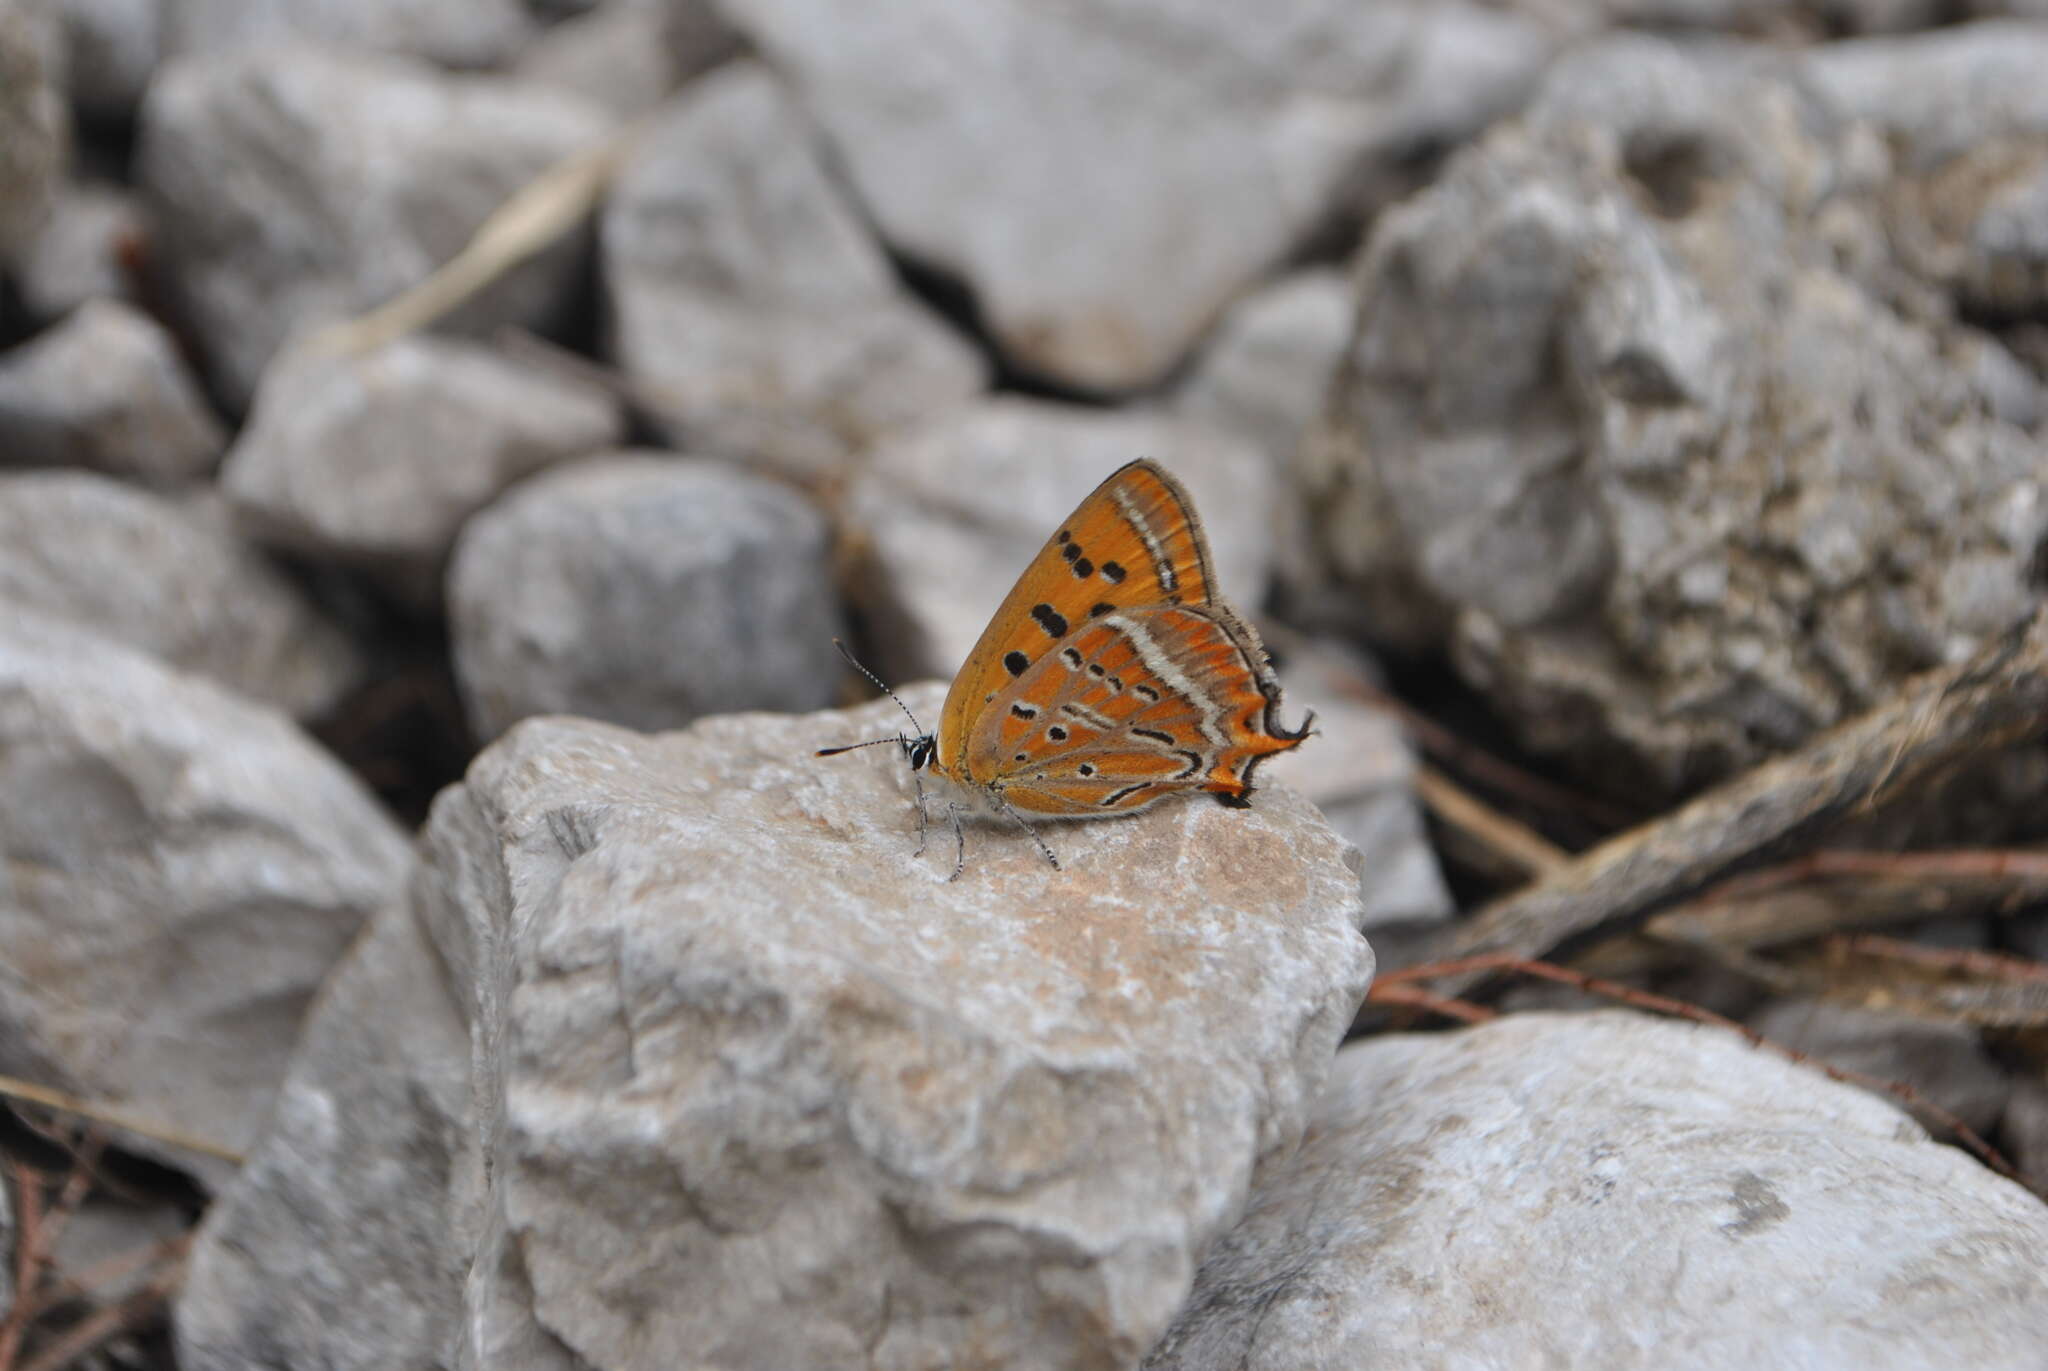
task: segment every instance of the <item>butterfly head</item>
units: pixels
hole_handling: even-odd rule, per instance
[[[905,756],[914,772],[934,767],[936,753],[936,736],[931,733],[923,733],[915,737],[903,737],[899,739]]]

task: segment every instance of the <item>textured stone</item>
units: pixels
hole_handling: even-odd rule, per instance
[[[1747,1019],[1749,1025],[1775,1041],[1804,1052],[1828,1064],[1914,1087],[1921,1095],[1960,1118],[1981,1135],[1990,1135],[2002,1114],[2010,1087],[2006,1075],[1984,1050],[1976,1029],[1966,1024],[1928,1021],[1917,1017],[1799,998],[1778,999]]]
[[[183,363],[174,340],[154,321],[120,300],[89,300],[64,320],[21,347],[0,356],[0,465],[82,466],[155,484],[169,485],[201,479],[211,473],[227,443],[226,434]]]
[[[1357,685],[1373,679],[1370,667],[1336,643],[1289,639],[1284,647],[1272,642],[1287,703],[1295,713],[1315,711],[1315,733],[1307,744],[1265,762],[1260,777],[1284,782],[1316,804],[1334,831],[1357,848],[1360,856],[1361,926],[1368,930],[1390,923],[1434,923],[1450,918],[1456,909],[1429,839],[1414,786],[1415,758],[1397,717],[1357,697]]]
[[[419,911],[452,969],[476,1047],[476,1105],[492,1198],[529,1281],[536,1325],[596,1366],[671,1368],[681,1347],[697,1367],[1129,1366],[1166,1325],[1209,1238],[1231,1221],[1256,1170],[1287,1156],[1372,969],[1342,844],[1296,795],[1274,786],[1248,811],[1176,801],[1123,821],[1042,826],[1066,868],[1053,873],[1021,833],[975,822],[964,876],[950,882],[951,843],[918,857],[901,758],[884,750],[820,761],[812,749],[896,728],[895,705],[882,700],[842,714],[725,716],[652,739],[580,720],[529,720],[479,757],[463,785],[442,794],[427,831]],[[521,1293],[517,1279],[484,1283],[501,1300]],[[936,692],[923,688],[909,702],[935,711]]]
[[[1208,531],[1219,581],[1238,610],[1253,614],[1263,601],[1273,552],[1276,487],[1259,454],[1240,439],[1140,409],[1112,412],[1010,397],[988,399],[878,445],[856,475],[847,503],[861,555],[859,592],[877,654],[876,668],[893,681],[954,674],[1016,578],[1080,500],[1116,468],[1141,456],[1153,457],[1184,481]]]
[[[469,1043],[439,960],[402,901],[378,913],[323,987],[277,1096],[277,1106],[246,1164],[206,1213],[174,1311],[179,1364],[186,1371],[233,1371],[252,1366],[316,1366],[342,1371],[449,1365],[467,1256],[464,1237],[481,1190],[474,1135],[468,1131]]]
[[[985,384],[985,364],[966,343],[906,294],[856,211],[833,182],[807,124],[772,76],[758,64],[740,62],[694,82],[657,119],[620,175],[604,214],[602,239],[613,351],[623,367],[649,389],[674,443],[685,450],[809,473],[829,470],[882,434],[958,404]]]
[[[68,156],[68,127],[52,58],[53,43],[47,16],[23,0],[0,0],[0,267],[9,264],[40,231]]]
[[[71,183],[57,190],[42,228],[24,248],[14,276],[25,307],[33,318],[53,322],[97,297],[133,299],[135,282],[124,258],[136,250],[146,250],[151,237],[146,210],[138,196],[126,187],[100,182]]]
[[[463,533],[449,572],[449,609],[457,675],[475,735],[488,740],[528,714],[575,713],[644,728],[680,725],[700,715],[748,709],[814,710],[836,698],[842,670],[832,642],[842,630],[830,577],[830,538],[823,516],[796,491],[714,462],[647,453],[622,453],[582,462],[529,482],[472,520]]]
[[[218,501],[204,496],[173,501],[89,473],[51,472],[0,477],[0,614],[36,612],[112,638],[301,718],[319,717],[361,679],[366,666],[350,639],[325,618],[304,592],[233,532]]]
[[[1195,366],[1173,393],[1171,412],[1192,422],[1215,425],[1244,437],[1266,455],[1274,473],[1289,469],[1305,432],[1324,406],[1329,386],[1352,328],[1351,294],[1343,273],[1326,269],[1294,273],[1244,298],[1225,313]]]
[[[165,64],[142,108],[137,167],[161,223],[166,256],[192,326],[206,347],[215,379],[231,403],[246,403],[266,362],[292,335],[370,309],[418,282],[462,248],[483,219],[543,170],[605,137],[606,118],[586,102],[553,88],[484,77],[451,77],[398,58],[298,46],[198,55]],[[450,329],[481,332],[507,323],[546,324],[576,290],[583,244],[573,234],[513,269],[445,321]]]
[[[966,282],[1002,351],[1018,366],[1077,386],[1116,391],[1162,377],[1233,297],[1340,210],[1363,182],[1394,174],[1420,152],[1454,144],[1518,103],[1552,49],[1552,30],[1489,6],[1432,0],[1361,5],[1335,0],[1290,0],[1267,6],[1134,0],[1071,9],[1014,0],[980,6],[970,22],[946,0],[888,0],[849,10],[815,0],[728,0],[730,19],[792,78],[840,152],[848,174],[893,247]]]
[[[1927,1136],[1889,1104],[1763,1053],[1719,1029],[1606,1013],[1513,1016],[1472,1030],[1371,1039],[1342,1052],[1304,1145],[1257,1190],[1242,1222],[1205,1262],[1192,1300],[1146,1366],[1191,1371],[1219,1368],[1445,1364],[1445,1348],[1469,1365],[1554,1365],[1747,1371],[1760,1366],[2025,1368],[2037,1365],[2048,1329],[2040,1272],[2048,1246],[2048,1213],[2036,1198]]]
[[[444,564],[463,521],[513,483],[548,464],[608,447],[621,436],[623,421],[617,402],[599,386],[562,372],[509,358],[484,345],[455,339],[413,336],[349,361],[300,352],[281,357],[266,375],[248,423],[223,466],[222,485],[245,525],[277,546],[369,571],[402,600],[420,609],[438,606]]]
[[[648,113],[686,79],[719,60],[726,49],[708,45],[693,50],[671,43],[671,21],[664,9],[647,5],[611,4],[553,26],[526,48],[513,71],[521,79],[559,86],[617,115],[629,117]]]
[[[188,0],[54,0],[54,8],[61,19],[67,52],[69,96],[75,108],[88,119],[113,122],[131,118],[162,55],[166,11],[177,11]]]
[[[251,1144],[284,1071],[300,1015],[316,986],[369,912],[394,898],[411,860],[408,843],[360,784],[281,715],[101,637],[31,614],[0,615],[0,946],[0,1069],[123,1108],[146,1119],[240,1149]],[[232,1172],[225,1164],[179,1152],[164,1154],[216,1184]],[[157,1155],[159,1144],[115,1131],[124,1146]]]
[[[1907,673],[1959,655],[2026,609],[2048,521],[2041,442],[2021,426],[2040,413],[2037,384],[1986,334],[1900,312],[1872,283],[1907,279],[1884,261],[1885,147],[1870,129],[1831,112],[1776,63],[1632,38],[1604,41],[1558,64],[1518,124],[1495,130],[1429,191],[1380,219],[1359,272],[1358,326],[1326,425],[1304,448],[1304,485],[1324,569],[1315,593],[1351,599],[1387,638],[1450,646],[1461,671],[1541,750],[1559,753],[1610,788],[1652,793],[1688,788],[1752,763],[1884,698]]]
[[[165,43],[171,54],[214,54],[238,48],[272,47],[298,39],[338,49],[357,48],[410,55],[455,68],[490,68],[506,64],[536,32],[536,24],[520,0],[436,0],[432,5],[403,0],[177,0],[165,7]]]

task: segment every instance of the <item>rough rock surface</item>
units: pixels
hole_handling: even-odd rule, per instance
[[[68,127],[50,53],[51,40],[46,16],[21,0],[0,0],[0,267],[9,263],[40,230],[67,159]]]
[[[573,713],[647,729],[678,726],[701,715],[749,709],[814,710],[836,699],[843,671],[832,642],[842,631],[831,579],[829,530],[821,513],[796,491],[716,462],[658,453],[619,453],[574,464],[530,481],[473,519],[464,530],[448,572],[448,597],[456,672],[475,736],[486,741],[529,714]]]
[[[162,0],[54,0],[51,6],[61,19],[67,56],[67,88],[74,107],[89,120],[114,123],[131,117],[162,55],[166,11],[179,9],[186,1],[168,5]]]
[[[555,461],[585,455],[618,441],[624,422],[615,399],[594,383],[463,340],[416,335],[350,361],[298,352],[280,357],[265,376],[250,417],[222,469],[222,485],[246,527],[273,544],[366,570],[402,600],[420,609],[438,605],[445,561],[463,521],[516,481]]]
[[[265,47],[302,39],[342,49],[354,48],[406,54],[456,68],[490,68],[509,62],[538,27],[521,0],[437,0],[429,5],[407,0],[178,0],[166,7],[164,43],[171,54],[213,54],[239,47]]]
[[[1429,839],[1414,786],[1416,760],[1398,720],[1389,711],[1358,699],[1355,684],[1373,679],[1368,666],[1336,643],[1303,641],[1274,646],[1290,724],[1312,709],[1316,732],[1304,746],[1272,758],[1260,771],[1261,779],[1283,781],[1317,806],[1331,827],[1360,853],[1361,925],[1368,931],[1389,923],[1437,923],[1452,916],[1455,906]]]
[[[358,781],[278,713],[93,634],[30,613],[0,616],[0,941],[0,1071],[43,1081],[235,1148],[247,1148],[267,1112],[307,1000],[368,913],[395,897],[411,861],[408,843]],[[218,1183],[230,1168],[178,1152],[173,1159]],[[147,1138],[123,1137],[124,1145],[153,1153]]]
[[[1553,1365],[1746,1371],[1759,1366],[2036,1367],[2048,1330],[2040,1273],[2048,1245],[2048,1208],[1875,1098],[1760,1052],[1714,1028],[1606,1014],[1516,1016],[1456,1033],[1378,1038],[1343,1051],[1302,1148],[1258,1188],[1243,1221],[1205,1262],[1190,1305],[1146,1365],[1188,1371],[1215,1368],[1445,1364],[1445,1348],[1458,1348],[1459,1365]]]
[[[402,900],[377,914],[319,992],[264,1133],[239,1173],[207,1212],[174,1313],[180,1366],[186,1371],[234,1371],[253,1366],[319,1366],[338,1371],[445,1365],[455,1336],[466,1257],[463,1240],[481,1189],[475,1136],[466,1128],[470,1043],[436,955]]]
[[[1779,999],[1746,1019],[1750,1026],[1773,1040],[1809,1054],[1828,1064],[1911,1086],[1932,1102],[1949,1110],[1982,1135],[1989,1135],[1999,1120],[2012,1084],[1986,1052],[1974,1027],[1959,1023],[1935,1023],[1915,1016],[1864,1009],[1801,998]]]
[[[1266,455],[1275,474],[1290,470],[1302,438],[1325,404],[1330,383],[1354,324],[1351,294],[1344,274],[1332,268],[1292,273],[1235,303],[1223,316],[1195,366],[1176,387],[1169,403],[1173,413],[1192,422],[1216,425],[1244,437]]]
[[[102,634],[304,719],[318,717],[359,681],[365,668],[360,652],[296,585],[233,532],[219,502],[209,496],[171,500],[86,472],[50,472],[0,476],[0,615],[35,612]]]
[[[715,60],[713,52],[683,53],[671,46],[667,6],[611,4],[553,26],[523,51],[512,73],[520,79],[559,86],[622,117],[643,115],[655,107],[689,76]]]
[[[987,366],[968,344],[905,293],[884,255],[828,171],[808,125],[768,70],[752,62],[729,65],[692,84],[658,118],[621,174],[604,212],[602,239],[613,354],[644,385],[675,445],[695,453],[759,462],[802,474],[829,470],[882,434],[956,405],[983,387]]]
[[[270,47],[186,58],[167,64],[151,87],[142,109],[137,170],[159,216],[167,255],[192,325],[205,344],[216,380],[230,402],[245,404],[266,362],[293,334],[370,309],[417,282],[458,251],[486,216],[543,169],[602,140],[608,125],[599,110],[565,92],[495,78],[446,76],[402,59],[307,47]],[[545,324],[575,289],[582,244],[572,235],[506,274],[447,320],[451,329],[484,330],[508,323]],[[289,169],[289,175],[251,176],[256,166]]]
[[[0,465],[81,466],[165,486],[204,478],[218,464],[227,436],[185,366],[173,339],[155,321],[117,300],[93,300],[28,343],[0,356]]]
[[[877,445],[857,473],[846,505],[859,552],[859,592],[877,654],[874,667],[890,680],[953,676],[1019,574],[1071,511],[1104,477],[1131,459],[1152,456],[1183,480],[1205,524],[1221,585],[1240,612],[1253,614],[1264,600],[1273,553],[1277,486],[1261,455],[1239,438],[1148,411],[1111,412],[1012,397],[987,399]]]
[[[34,319],[53,322],[96,297],[132,298],[135,284],[124,260],[131,249],[145,248],[151,238],[147,213],[140,197],[127,187],[101,182],[73,182],[57,190],[43,226],[23,250],[14,275],[25,308]]]
[[[1708,55],[1637,37],[1601,42],[1559,63],[1523,117],[1454,161],[1441,183],[1381,219],[1359,272],[1358,329],[1326,428],[1306,447],[1308,496],[1329,583],[1368,607],[1385,635],[1451,645],[1463,673],[1510,715],[1533,747],[1565,753],[1613,787],[1681,789],[1750,763],[1866,706],[1909,671],[1958,656],[2027,607],[2048,527],[2038,383],[1986,334],[1904,313],[1862,281],[1905,279],[1882,263],[1887,155],[1876,131],[1819,102],[1771,60]]]
[[[1256,1169],[1288,1155],[1372,969],[1344,847],[1302,799],[1273,787],[1248,811],[1177,801],[1124,821],[1044,826],[1066,869],[1052,872],[1022,833],[976,821],[959,881],[944,832],[918,857],[901,759],[885,750],[820,761],[813,748],[890,731],[901,717],[883,700],[839,715],[722,717],[652,739],[580,720],[530,720],[484,753],[429,821],[419,909],[457,984],[475,1047],[475,1103],[495,1213],[522,1261],[537,1325],[576,1354],[611,1370],[672,1367],[679,1347],[700,1367],[1129,1366],[1158,1335],[1184,1295],[1199,1252],[1236,1214]],[[515,1278],[484,1283],[501,1300],[521,1290]],[[909,702],[937,711],[928,688]]]
[[[1526,18],[1478,4],[1291,0],[1254,9],[1218,0],[1199,5],[1142,0],[1072,8],[1011,0],[978,8],[971,22],[945,0],[888,0],[848,12],[813,0],[731,0],[728,14],[792,79],[833,140],[859,193],[893,246],[966,282],[1003,351],[1021,367],[1092,389],[1140,386],[1165,374],[1231,298],[1340,208],[1357,181],[1427,149],[1458,141],[1519,102],[1551,48],[1549,32]]]

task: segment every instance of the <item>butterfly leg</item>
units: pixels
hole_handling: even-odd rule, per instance
[[[964,832],[961,819],[961,812],[967,807],[957,802],[949,802],[948,814],[956,839],[956,862],[954,870],[949,877],[949,881],[957,880],[964,869]]]
[[[1025,831],[1055,871],[1061,869],[1055,854],[1025,819],[1020,814],[998,795],[990,796],[999,809]]]
[[[927,824],[926,795],[917,771],[913,769],[912,774],[918,823],[919,841],[913,855],[917,857],[922,856],[927,847]]]

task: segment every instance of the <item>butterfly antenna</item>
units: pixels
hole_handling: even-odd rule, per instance
[[[925,732],[915,716],[889,686],[856,658],[842,640],[835,637],[832,642],[843,658],[881,691],[896,703],[909,720],[917,736],[922,737]],[[901,744],[904,740],[899,736],[816,750],[814,755],[821,757],[831,756],[870,746],[894,743]]]
[[[833,642],[835,647],[846,661],[893,701],[897,704],[909,720],[916,734],[922,736],[925,731],[914,715],[892,689],[853,655],[842,639],[834,637]]]

